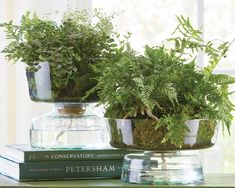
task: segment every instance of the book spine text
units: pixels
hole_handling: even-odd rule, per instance
[[[47,162],[43,162],[25,163],[21,163],[20,166],[20,178],[19,180],[23,181],[30,180],[53,179],[71,179],[104,178],[119,178],[121,174],[121,172],[122,160],[98,160],[94,161],[69,161]]]

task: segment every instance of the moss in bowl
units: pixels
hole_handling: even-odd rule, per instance
[[[172,150],[182,150],[203,149],[211,147],[215,144],[216,139],[218,131],[218,127],[214,121],[208,120],[191,120],[186,123],[187,128],[192,130],[184,135],[184,139],[182,145],[177,145],[173,144],[169,141],[162,143],[162,141],[166,135],[168,131],[165,127],[161,127],[156,130],[156,122],[152,120],[135,120],[125,119],[127,120],[121,119],[109,119],[109,129],[111,137],[111,141],[110,143],[113,147],[120,148],[134,149],[141,150],[156,151],[160,152]]]

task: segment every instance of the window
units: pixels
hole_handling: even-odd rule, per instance
[[[107,1],[95,0],[60,0],[59,2],[56,0],[23,0],[19,1],[15,0],[1,0],[0,15],[0,23],[12,19],[18,23],[22,14],[27,10],[34,10],[40,15],[57,10],[62,12],[69,7],[67,6],[85,8],[90,11],[94,8],[102,8],[108,12],[120,12],[120,15],[115,19],[115,23],[120,32],[124,34],[127,30],[133,33],[131,41],[137,51],[142,51],[144,44],[155,45],[170,35],[173,27],[176,23],[175,15],[182,15],[190,17],[194,25],[203,26],[205,39],[221,38],[230,41],[235,38],[234,32],[235,28],[235,14],[234,10],[235,4],[235,0],[229,0],[225,1],[215,0],[211,1],[207,0],[183,0],[179,1],[171,0],[147,0],[111,0]],[[28,143],[28,132],[30,125],[30,119],[37,115],[50,111],[53,105],[49,104],[35,103],[30,101],[28,94],[26,79],[24,75],[24,65],[19,64],[13,65],[5,63],[3,54],[0,54],[0,121],[0,144],[11,143]],[[235,147],[231,145],[235,139],[235,129],[233,125],[231,131],[231,136],[224,135],[220,132],[218,140],[215,146],[210,149],[200,152],[205,168],[205,172],[235,172],[235,165],[231,165],[235,160]],[[233,45],[227,57],[218,67],[216,72],[221,73],[228,73],[235,76],[235,56],[234,51],[235,45]],[[0,29],[0,48],[2,49],[6,44],[3,31]],[[199,61],[199,65],[205,65],[207,60],[200,56]],[[60,19],[57,15],[56,19]]]
[[[232,41],[235,37],[234,33],[235,27],[235,14],[233,10],[235,6],[235,1],[231,0],[225,1],[227,2],[216,0],[212,1],[204,0],[204,23],[205,27],[204,32],[204,36],[206,39],[219,38],[225,40]],[[235,160],[235,149],[232,145],[235,139],[235,129],[234,124],[231,128],[231,136],[228,136],[228,134],[222,135],[221,131],[219,135],[219,140],[215,147],[211,149],[208,153],[204,152],[204,157],[210,159],[216,158],[209,168],[213,169],[217,168],[224,172],[235,172],[235,165],[233,165]],[[226,59],[224,59],[222,63],[217,68],[216,72],[221,73],[226,73],[235,76],[235,63],[234,65],[235,57],[234,51],[235,49],[234,43],[231,47]],[[235,103],[235,97],[233,94],[232,99]],[[235,89],[234,85],[231,89]],[[214,164],[217,164],[216,168],[215,168]],[[204,60],[205,64],[206,64],[206,59]]]

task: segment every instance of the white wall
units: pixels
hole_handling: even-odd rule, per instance
[[[1,54],[0,56],[0,143],[3,143],[7,141],[7,134],[8,117],[8,113],[7,96],[8,94],[7,89],[7,85],[6,83],[8,82],[7,75],[7,70],[6,72],[7,66],[4,61],[5,61],[3,56]],[[1,8],[2,6],[0,13],[0,23],[4,22],[7,18],[7,11],[6,13],[7,8],[7,4],[6,1],[8,0],[1,0]],[[3,41],[4,35],[4,34],[3,30],[0,30],[0,48],[1,48],[6,45],[6,41],[4,39]]]

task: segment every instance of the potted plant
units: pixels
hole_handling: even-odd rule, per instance
[[[151,47],[146,45],[144,55],[140,55],[130,48],[128,43],[116,51],[115,56],[115,61],[109,62],[108,60],[102,69],[96,69],[99,73],[96,89],[101,103],[105,105],[106,111],[105,115],[108,119],[111,140],[110,144],[115,147],[120,148],[138,149],[148,151],[153,151],[138,155],[129,155],[125,157],[123,167],[122,180],[127,182],[140,183],[148,183],[152,184],[159,183],[167,184],[178,183],[199,183],[203,182],[203,175],[200,163],[195,160],[195,156],[189,156],[190,160],[184,155],[179,155],[175,152],[181,150],[201,149],[210,147],[214,145],[219,122],[229,130],[233,117],[230,111],[234,110],[234,104],[230,101],[229,97],[231,93],[228,89],[229,85],[234,83],[235,79],[229,75],[219,74],[212,74],[220,60],[225,56],[231,43],[227,42],[213,41],[204,41],[201,37],[201,32],[193,28],[189,20],[182,16],[177,17],[179,24],[170,38],[165,40],[162,45]],[[196,59],[199,50],[208,56],[208,66],[201,68],[196,65]],[[192,162],[187,163],[187,161],[196,161]]]
[[[73,136],[76,130],[83,130],[82,126],[92,129],[92,125],[99,124],[97,119],[86,110],[91,104],[98,101],[97,93],[93,93],[86,97],[88,91],[94,87],[98,82],[94,79],[97,73],[93,70],[92,66],[105,60],[105,58],[111,54],[116,45],[114,41],[117,37],[116,33],[113,29],[112,21],[113,15],[108,15],[100,10],[95,10],[91,20],[88,14],[85,10],[68,10],[64,15],[60,23],[57,23],[50,19],[46,18],[40,18],[35,14],[28,12],[23,16],[20,25],[15,25],[12,21],[0,25],[5,29],[6,35],[10,42],[2,51],[8,59],[14,62],[20,61],[26,65],[26,72],[30,96],[33,101],[40,102],[56,103],[56,112],[47,116],[45,120],[41,118],[34,120],[31,132],[31,144],[35,146],[44,147],[75,147],[83,145],[85,143],[73,143],[71,146],[67,143],[68,137],[73,137],[66,134],[66,130],[73,130]],[[74,118],[79,121],[79,123],[71,123]],[[52,131],[59,131],[58,135]],[[57,124],[53,121],[58,118]]]
[[[115,34],[111,20],[113,15],[107,15],[99,10],[95,10],[94,18],[95,22],[90,21],[88,13],[84,10],[69,10],[64,15],[61,23],[57,23],[49,19],[41,19],[35,14],[28,12],[22,16],[21,25],[15,25],[12,21],[0,25],[4,28],[10,43],[2,51],[8,59],[17,62],[19,60],[27,65],[27,74],[30,96],[32,100],[46,102],[70,102],[84,101],[83,97],[87,94],[85,93],[96,85],[96,81],[93,79],[96,75],[91,66],[98,63],[103,60],[108,52],[112,51],[115,46],[114,42]],[[85,99],[88,102],[97,102],[97,94],[94,93]]]

